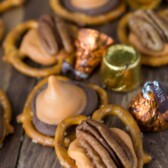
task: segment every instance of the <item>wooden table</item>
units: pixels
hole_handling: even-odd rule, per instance
[[[12,123],[15,129],[15,134],[8,136],[5,140],[4,145],[2,149],[0,149],[0,168],[16,168],[14,167],[23,168],[60,168],[59,162],[56,157],[54,149],[49,147],[44,147],[40,145],[33,143],[25,134],[20,124],[17,124],[16,120],[16,116],[21,113],[27,97],[29,93],[38,81],[38,80],[24,75],[20,73],[13,68],[8,64],[2,61],[3,52],[1,48],[0,65],[0,88],[5,90],[9,98],[12,105],[13,113],[13,118]],[[29,0],[24,7],[18,8],[7,12],[2,16],[5,21],[6,27],[7,32],[20,22],[26,20],[39,18],[41,14],[52,13],[47,0]],[[144,146],[145,150],[151,154],[154,159],[152,163],[145,167],[152,168],[168,168],[168,131],[159,133],[151,134],[144,134]],[[153,68],[143,67],[144,81],[149,80],[158,80],[164,82],[168,82],[168,66],[165,66],[161,68]],[[138,90],[125,94],[115,93],[108,91],[110,103],[117,104],[127,108],[130,101],[132,97]],[[98,29],[108,34],[113,36],[116,41],[117,39],[116,34],[116,30],[117,22],[101,26]],[[96,72],[88,81],[101,85],[99,78],[99,72]],[[115,125],[117,121],[113,118],[112,123]]]

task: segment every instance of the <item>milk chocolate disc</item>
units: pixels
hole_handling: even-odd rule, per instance
[[[40,89],[39,90],[34,97],[31,104],[31,109],[33,113],[33,117],[32,121],[35,127],[40,133],[50,136],[54,136],[55,135],[56,127],[58,126],[54,125],[50,125],[43,122],[38,119],[36,113],[36,99],[39,94],[47,87],[47,84]],[[85,91],[87,98],[87,105],[83,113],[81,114],[88,116],[92,114],[97,108],[99,103],[99,99],[98,95],[95,90],[92,89],[88,87],[84,84],[77,82],[71,82],[74,84],[80,87]],[[66,105],[66,102],[65,103]]]
[[[102,14],[107,13],[114,9],[119,5],[120,1],[121,0],[110,0],[105,4],[101,7],[93,9],[90,9],[86,10],[78,8],[73,5],[72,6],[71,0],[62,0],[61,2],[63,6],[69,10],[69,11],[74,12],[82,13],[93,16],[97,15],[101,15]]]
[[[4,138],[3,137],[4,129],[4,122],[3,117],[4,119],[3,113],[3,109],[0,104],[0,139]]]

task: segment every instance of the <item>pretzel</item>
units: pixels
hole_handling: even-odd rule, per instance
[[[81,124],[82,121],[87,120],[87,117],[85,116],[80,115],[80,116],[71,117],[64,120],[58,125],[57,130],[55,136],[55,149],[57,157],[62,165],[66,165],[70,167],[77,168],[77,167],[73,159],[70,158],[67,152],[67,149],[64,143],[65,135],[66,130],[70,127],[72,126]]]
[[[2,145],[4,139],[6,135],[7,135],[14,132],[14,130],[12,126],[10,125],[11,117],[11,107],[8,99],[4,92],[1,90],[0,91],[0,104],[2,107],[4,113],[3,118],[4,116],[4,134],[2,139],[0,139],[0,145]]]
[[[35,128],[32,122],[32,115],[33,115],[31,111],[31,103],[38,90],[45,85],[48,81],[48,77],[44,79],[37,84],[28,97],[28,98],[24,107],[23,113],[18,116],[17,119],[18,122],[22,123],[24,129],[27,135],[31,138],[33,142],[41,144],[45,146],[46,146],[54,147],[54,137],[47,136],[43,134],[38,132]],[[107,94],[102,88],[96,85],[93,85],[89,84],[88,86],[93,89],[97,92],[100,98],[100,106],[106,104],[107,104],[108,99]],[[69,79],[64,77],[58,76],[57,75],[57,79],[60,80],[64,81],[68,81]]]
[[[118,106],[114,105],[105,105],[100,108],[100,109],[93,113],[92,119],[98,121],[102,122],[101,121],[104,117],[112,115],[112,116],[116,116],[127,126],[131,136],[133,142],[134,148],[138,161],[138,167],[136,168],[142,168],[144,164],[146,164],[150,162],[152,158],[151,157],[150,155],[144,153],[143,149],[142,138],[140,130],[136,122],[133,118],[129,112],[122,108]],[[61,164],[66,167],[70,167],[77,168],[77,167],[74,160],[70,158],[68,154],[67,153],[67,148],[64,143],[65,133],[67,129],[71,126],[76,125],[78,125],[83,121],[87,119],[87,117],[83,116],[77,116],[75,117],[71,117],[66,119],[59,124],[55,135],[55,150],[58,158]]]
[[[160,4],[161,0],[129,0],[127,1],[131,8],[136,9],[151,9],[155,8]]]
[[[37,78],[44,77],[54,74],[58,74],[61,72],[62,58],[57,59],[57,62],[53,65],[50,67],[45,68],[41,69],[37,68],[34,68],[24,63],[23,60],[26,56],[22,54],[16,46],[16,43],[23,34],[27,31],[31,29],[36,28],[38,27],[38,23],[35,21],[28,21],[19,25],[9,33],[3,45],[5,53],[4,60],[9,63],[19,71],[26,75],[33,77],[39,77]],[[60,51],[63,52],[65,51]]]
[[[80,25],[95,25],[102,24],[115,19],[121,15],[121,14],[125,12],[126,8],[126,4],[124,0],[121,0],[120,5],[115,9],[110,12],[106,13],[106,14],[94,16],[90,16],[85,14],[73,12],[71,12],[64,8],[61,4],[60,0],[50,0],[50,5],[54,12],[58,14],[60,16],[66,19],[76,23]]]
[[[117,32],[119,40],[123,43],[130,45],[130,43],[128,39],[128,34],[127,30],[128,26],[128,22],[132,16],[133,14],[134,13],[129,13],[126,15],[120,20]],[[157,57],[153,57],[149,55],[146,55],[141,53],[141,63],[145,65],[149,65],[154,67],[158,67],[159,66],[168,64],[168,55],[165,55]],[[166,10],[162,10],[157,13],[161,16],[166,15]]]
[[[2,0],[4,1],[0,2],[0,13],[1,13],[13,7],[21,6],[25,1],[26,0]]]

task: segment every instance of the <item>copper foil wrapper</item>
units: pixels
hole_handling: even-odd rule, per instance
[[[76,55],[75,74],[77,78],[81,78],[83,79],[87,78],[100,63],[101,63],[103,55],[105,54],[107,47],[114,43],[113,39],[105,34],[104,34],[92,29],[81,29],[78,34],[78,37],[75,44],[76,44],[77,52],[76,50]]]
[[[131,103],[130,102],[129,110],[137,121],[140,127],[143,132],[156,132],[164,130],[168,128],[168,110],[163,113],[162,114],[159,110],[158,104],[155,99],[154,95],[151,91],[148,95],[150,99],[148,100],[145,98],[144,97],[142,93],[140,93],[135,97],[133,99]]]

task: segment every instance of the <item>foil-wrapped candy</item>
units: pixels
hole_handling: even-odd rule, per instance
[[[113,39],[107,35],[103,33],[101,33],[95,30],[91,29],[82,29],[80,30],[79,30],[77,39],[75,44],[76,46],[76,57],[74,57],[75,61],[71,61],[75,64],[74,65],[70,64],[68,59],[68,61],[64,61],[63,66],[63,71],[65,74],[68,70],[73,71],[73,72],[77,79],[86,79],[101,62],[102,60],[102,58],[106,51],[107,47],[114,43]]]
[[[137,121],[142,131],[147,132],[156,132],[164,130],[168,128],[168,97],[163,87],[159,82],[155,81],[151,82],[149,82],[145,83],[144,88],[143,86],[142,92],[137,94],[130,103],[129,110]]]

